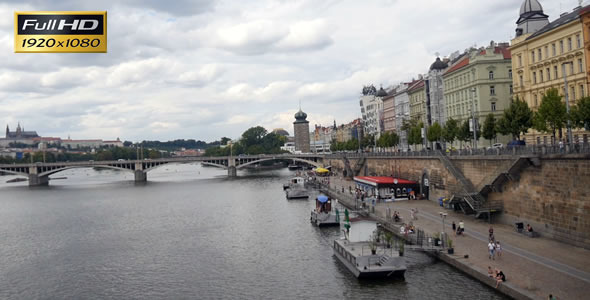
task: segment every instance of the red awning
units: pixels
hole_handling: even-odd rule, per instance
[[[404,179],[402,179],[391,177],[383,177],[361,176],[355,176],[353,181],[356,181],[374,186],[381,185],[392,185],[397,184],[404,185],[412,185],[417,184],[417,182]]]

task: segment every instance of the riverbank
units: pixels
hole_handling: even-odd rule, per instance
[[[385,219],[387,209],[399,211],[405,221],[410,219],[410,209],[415,208],[419,209],[418,220],[413,221],[414,225],[429,234],[442,231],[442,222],[439,212],[448,213],[445,223],[445,232],[452,233],[451,222],[457,223],[461,220],[465,221],[466,235],[457,237],[450,233],[454,243],[455,253],[451,255],[441,252],[437,256],[442,260],[494,289],[496,282],[487,276],[487,266],[500,269],[507,275],[507,281],[499,286],[498,291],[515,299],[544,299],[550,294],[557,295],[559,299],[585,299],[585,291],[590,289],[590,251],[544,238],[530,238],[515,232],[511,226],[493,224],[496,239],[501,241],[504,250],[503,256],[491,261],[487,254],[487,233],[489,224],[471,217],[444,209],[432,201],[420,201],[402,201],[390,203],[380,203],[376,205],[374,213],[370,213],[369,216],[388,226],[400,229],[394,224]],[[355,208],[354,196],[347,192],[354,183],[331,176],[328,192],[346,206]]]

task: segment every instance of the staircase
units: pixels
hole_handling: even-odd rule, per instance
[[[383,265],[391,258],[387,255],[382,255],[379,260],[379,263],[378,264],[382,266]]]
[[[445,154],[441,150],[437,150],[438,157],[448,171],[461,183],[462,193],[458,198],[451,199],[451,204],[454,201],[458,202],[460,209],[466,214],[475,214],[477,218],[483,212],[487,212],[491,210],[490,208],[484,208],[484,206],[486,199],[479,193],[471,182],[465,178],[461,171],[457,169]],[[457,199],[463,199],[461,201]],[[494,209],[495,212],[498,209]]]
[[[480,195],[486,196],[492,192],[501,192],[503,185],[507,182],[511,180],[518,180],[520,176],[521,171],[532,164],[535,164],[534,159],[523,157],[519,157],[503,165],[498,168],[497,171],[483,181],[484,183],[480,190]]]
[[[350,165],[350,162],[346,156],[347,155],[342,155],[344,163],[347,176],[347,177],[351,178],[355,176],[355,174],[352,169]]]
[[[354,176],[356,176],[360,175],[360,173],[363,167],[364,167],[367,160],[366,156],[362,156],[357,162],[354,169]]]

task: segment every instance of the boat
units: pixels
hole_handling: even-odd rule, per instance
[[[299,165],[295,164],[290,164],[289,166],[288,164],[288,169],[291,170],[299,170],[303,169],[303,167]]]
[[[305,199],[309,198],[309,193],[307,189],[305,187],[305,181],[303,177],[293,177],[287,186],[284,185],[283,187],[285,191],[287,199],[301,199],[305,198]]]
[[[388,248],[383,243],[378,243],[376,239],[377,233],[377,226],[376,222],[368,220],[357,220],[349,223],[346,219],[348,215],[347,209],[345,212],[345,236],[334,241],[333,246],[334,256],[345,266],[352,272],[354,276],[360,279],[369,278],[403,278],[406,270],[405,259],[400,255],[400,251],[392,247]]]
[[[311,216],[310,218],[311,222],[319,227],[334,226],[340,226],[340,217],[339,212],[337,208],[332,209],[332,200],[328,196],[324,195],[319,195],[316,199],[316,208],[311,211]]]

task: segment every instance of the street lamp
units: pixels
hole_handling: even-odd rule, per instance
[[[568,91],[569,89],[567,80],[567,76],[566,65],[571,64],[572,66],[572,74],[574,66],[573,61],[571,62],[566,62],[562,64],[563,69],[564,85],[564,92],[566,104],[566,109],[568,116],[569,116],[570,111],[569,100],[569,95]],[[573,139],[572,140],[571,122],[570,118],[568,117],[567,122],[567,124],[568,144],[572,143]]]
[[[474,87],[471,89],[472,93],[472,125],[473,129],[474,145],[474,149],[477,150],[477,131],[475,117],[475,102],[476,88]]]
[[[442,233],[444,240],[446,240],[446,236],[445,231],[444,221],[447,216],[447,213],[441,212],[439,212],[440,216],[441,216],[442,224]],[[443,242],[443,248],[444,246],[445,242],[444,244]]]

